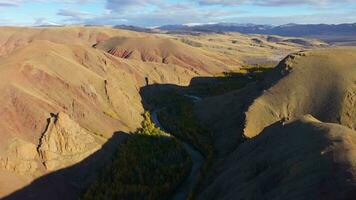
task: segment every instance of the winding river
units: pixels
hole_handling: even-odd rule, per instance
[[[186,179],[176,190],[172,197],[173,200],[185,200],[187,199],[189,194],[192,190],[197,182],[200,170],[204,162],[204,156],[190,144],[180,140],[185,150],[190,156],[192,160],[193,164],[189,175]],[[158,127],[162,130],[168,133],[161,124],[159,120],[158,119],[158,112],[162,109],[151,112],[151,116],[152,120],[155,124]],[[200,99],[202,98],[190,95],[184,95],[187,97],[191,99],[195,102],[202,100]]]

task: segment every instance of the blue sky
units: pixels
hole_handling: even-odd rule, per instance
[[[0,0],[0,25],[23,26],[27,26],[49,24],[89,24],[112,25],[122,24],[149,27],[170,24],[184,24],[225,22],[267,24],[306,23],[352,23],[356,22],[356,0],[188,0],[77,0]]]

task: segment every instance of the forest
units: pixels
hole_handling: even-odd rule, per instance
[[[84,200],[105,199],[168,199],[175,189],[185,178],[188,175],[192,165],[192,161],[178,140],[158,128],[152,123],[149,112],[145,112],[142,127],[132,134],[126,143],[118,148],[117,153],[112,162],[99,176],[98,180],[86,191],[83,197]]]

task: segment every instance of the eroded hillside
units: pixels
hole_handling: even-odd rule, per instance
[[[25,186],[37,178],[55,171],[63,172],[67,167],[76,165],[105,147],[115,133],[126,134],[139,128],[144,110],[140,89],[149,84],[174,84],[180,86],[188,86],[193,77],[205,76],[210,77],[218,73],[236,71],[253,58],[274,63],[277,58],[270,59],[273,52],[280,52],[279,57],[294,51],[310,47],[290,41],[279,42],[269,41],[262,36],[246,36],[237,34],[189,36],[139,33],[102,27],[23,28],[10,28],[2,27],[0,33],[0,137],[0,196],[5,196]],[[83,189],[81,185],[93,180],[76,180],[69,185],[66,179],[62,177],[56,180],[56,184],[46,184],[42,191],[51,197],[51,192],[70,191],[66,193],[68,198],[73,198]],[[77,170],[83,177],[92,176],[99,169],[92,167],[86,170]],[[109,158],[113,150],[109,149],[98,155]],[[315,46],[320,44],[316,41],[311,41]],[[216,109],[222,105],[216,104]]]
[[[338,48],[306,51],[293,54],[284,59],[277,67],[265,75],[262,81],[253,83],[240,90],[207,99],[196,105],[196,112],[202,121],[213,130],[215,140],[214,145],[217,152],[216,163],[207,178],[199,196],[200,199],[268,199],[351,199],[356,195],[355,178],[356,169],[355,122],[356,99],[355,98],[356,64],[354,48]],[[241,144],[237,141],[240,136],[248,139]]]

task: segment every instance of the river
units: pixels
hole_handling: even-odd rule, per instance
[[[184,181],[176,190],[172,197],[173,200],[185,200],[187,199],[189,194],[193,189],[198,180],[200,170],[204,162],[204,156],[192,145],[176,138],[182,143],[184,150],[190,155],[193,163],[189,176]],[[158,127],[169,134],[169,132],[165,130],[158,119],[158,112],[163,109],[159,109],[152,112],[151,115],[152,120],[155,124]],[[196,102],[201,100],[201,98],[199,97],[194,96],[190,95],[184,95],[187,97],[192,99],[192,101]]]

